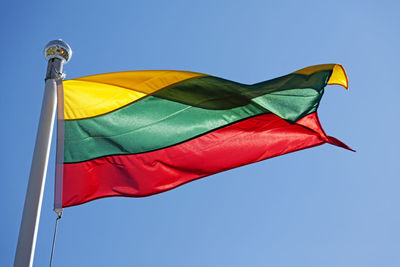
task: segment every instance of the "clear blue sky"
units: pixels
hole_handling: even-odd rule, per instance
[[[210,1],[27,1],[22,2],[5,0],[0,11],[1,60],[0,65],[1,86],[0,109],[1,117],[0,146],[2,150],[0,161],[0,266],[11,266],[13,262],[41,105],[46,65],[42,50],[48,41],[62,37],[74,50],[73,58],[64,68],[68,78],[107,72],[148,69],[165,69],[188,70],[207,73],[244,83],[253,83],[283,75],[309,65],[325,63],[340,63],[346,68],[350,83],[349,93],[339,86],[328,86],[319,110],[321,121],[327,133],[338,138],[358,151],[354,153],[329,145],[325,145],[246,166],[191,183],[169,192],[146,198],[109,198],[66,209],[59,228],[54,265],[58,267],[83,266],[197,267],[212,266],[288,267],[299,266],[309,267],[400,266],[400,222],[399,105],[400,5],[398,1]],[[48,266],[55,215],[52,211],[54,176],[54,150],[53,146],[45,190],[34,266]]]

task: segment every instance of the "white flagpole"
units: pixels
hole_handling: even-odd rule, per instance
[[[31,167],[28,185],[20,228],[18,242],[14,263],[14,267],[32,267],[35,250],[38,228],[47,169],[50,148],[57,102],[57,93],[56,80],[62,78],[62,72],[63,64],[69,61],[72,51],[68,44],[60,40],[56,40],[48,43],[45,48],[45,56],[48,61],[48,66],[45,81],[45,87],[38,129]]]

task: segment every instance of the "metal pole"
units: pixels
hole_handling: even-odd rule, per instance
[[[27,190],[17,246],[14,263],[14,267],[31,267],[33,263],[40,215],[45,181],[54,122],[57,101],[56,80],[62,78],[62,71],[63,63],[67,62],[71,56],[72,51],[68,45],[60,40],[56,40],[49,43],[45,48],[45,55],[48,60],[48,65],[46,77],[45,88],[42,105],[38,129]]]

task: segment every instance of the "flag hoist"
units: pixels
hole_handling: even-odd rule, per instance
[[[205,74],[185,71],[161,70],[116,72],[88,76],[62,81],[62,65],[71,58],[71,48],[65,43],[59,40],[48,43],[44,51],[49,62],[43,103],[14,266],[23,267],[32,265],[48,157],[56,107],[58,111],[57,150],[54,209],[60,215],[63,208],[78,205],[101,198],[114,196],[143,197],[161,193],[187,183],[213,174],[288,153],[328,143],[351,150],[347,145],[325,133],[320,123],[317,111],[326,86],[335,84],[348,88],[348,81],[344,68],[338,64],[326,64],[307,67],[283,76],[253,84],[244,84]]]
[[[48,43],[43,51],[48,62],[48,66],[45,81],[45,87],[41,111],[36,140],[33,156],[27,190],[17,246],[14,263],[14,267],[31,267],[33,263],[37,234],[46,175],[50,148],[52,137],[54,121],[57,103],[57,84],[63,77],[62,69],[64,64],[68,62],[72,55],[72,51],[69,45],[61,40],[55,40]],[[60,214],[61,210],[56,211]]]

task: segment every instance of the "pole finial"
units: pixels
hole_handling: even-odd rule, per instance
[[[72,55],[72,50],[70,46],[65,42],[60,39],[51,41],[45,46],[44,51],[45,59],[50,60],[54,58],[60,59],[64,64],[68,62],[70,59]]]

